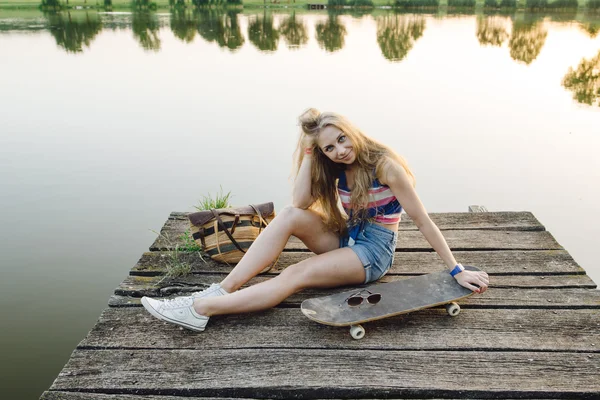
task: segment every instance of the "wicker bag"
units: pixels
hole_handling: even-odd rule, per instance
[[[213,260],[234,264],[240,261],[246,251],[261,232],[275,216],[273,202],[236,208],[214,209],[189,214],[191,232],[194,239]]]

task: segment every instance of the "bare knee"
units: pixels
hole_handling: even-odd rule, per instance
[[[296,207],[292,205],[286,205],[279,213],[278,215],[287,217],[285,218],[288,219],[297,219],[302,218],[303,215],[310,211]]]
[[[292,205],[287,205],[279,212],[277,216],[283,220],[285,224],[289,226],[293,234],[303,230],[303,228],[310,220],[311,222],[314,213],[311,211],[299,208]]]
[[[306,271],[306,268],[303,268],[302,262],[289,266],[278,275],[275,279],[280,279],[286,283],[286,285],[291,286],[295,293],[296,292],[306,288],[307,279],[305,275]]]

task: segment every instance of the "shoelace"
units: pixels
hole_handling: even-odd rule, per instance
[[[167,299],[162,301],[162,305],[163,309],[179,308],[187,306],[191,306],[190,301],[191,298],[187,297],[178,297],[180,298],[171,299]]]
[[[220,285],[215,283],[212,283],[210,287],[204,290],[192,293],[191,296],[196,296],[209,294],[216,291],[220,289]]]

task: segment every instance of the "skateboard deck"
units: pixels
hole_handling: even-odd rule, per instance
[[[394,282],[376,284],[323,297],[307,299],[301,303],[301,311],[310,319],[322,324],[334,326],[351,326],[350,332],[353,338],[360,339],[365,335],[365,329],[359,324],[446,304],[448,315],[457,316],[461,309],[455,301],[471,296],[474,292],[460,285],[446,270],[409,278]],[[366,298],[370,293],[381,294],[381,300],[375,304],[371,304],[364,300],[359,306],[350,306],[347,302],[347,298],[357,295]],[[465,266],[465,270],[480,271],[480,269],[470,266]]]

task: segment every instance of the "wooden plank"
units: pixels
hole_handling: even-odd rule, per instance
[[[506,289],[492,287],[482,295],[476,295],[469,298],[460,303],[462,308],[511,308],[570,309],[600,309],[600,291],[588,289],[528,289],[516,288]],[[338,288],[323,290],[311,289],[292,295],[281,303],[279,307],[298,307],[302,301],[308,298],[328,295],[349,289],[347,288]],[[140,297],[121,296],[116,294],[111,296],[108,303],[110,307],[141,307]],[[199,289],[190,287],[185,289],[189,292]],[[178,288],[178,293],[184,293],[182,288]]]
[[[55,391],[47,391],[42,394],[41,400],[187,400],[228,400],[239,399],[239,398],[205,397],[171,396],[159,395],[155,396],[116,394],[107,394],[84,392],[79,393],[75,392]],[[429,400],[442,400],[438,398]],[[535,399],[538,400],[550,400],[548,399]],[[423,399],[414,399],[417,400],[425,400]],[[252,400],[251,398],[247,398],[248,400]],[[449,399],[452,400],[458,400],[456,399]]]
[[[479,230],[528,231],[542,231],[546,228],[529,212],[490,212],[488,213],[433,213],[429,214],[433,222],[438,226],[440,230],[471,230],[475,229]],[[183,243],[180,238],[183,233],[189,230],[189,222],[187,218],[187,213],[181,213],[173,212],[167,220],[161,230],[161,234],[167,237],[174,244],[182,245]],[[412,230],[418,230],[408,215],[404,214],[399,227],[399,231]],[[153,251],[165,249],[170,247],[165,239],[158,237],[149,249]]]
[[[597,398],[600,394],[600,358],[597,353],[458,351],[424,351],[312,349],[251,349],[182,350],[76,350],[53,384],[51,390],[83,391],[198,396],[273,397],[299,398],[332,397],[431,397],[435,396],[448,397],[563,397],[587,399]]]
[[[449,230],[442,232],[451,250],[563,250],[562,246],[560,246],[549,232],[545,231],[499,231],[467,230]],[[404,231],[399,235],[397,245],[397,251],[433,251],[431,247],[422,234],[418,231]],[[306,247],[297,239],[295,241],[291,239],[286,248],[300,250]]]
[[[440,230],[449,229],[479,229],[502,230],[545,230],[545,228],[535,216],[530,212],[526,211],[512,212],[514,211],[486,212],[479,215],[473,215],[472,212],[462,212],[454,213],[450,212],[438,213],[429,213],[430,217]],[[187,217],[188,213],[180,212],[172,212],[167,221],[184,221],[184,230],[177,229],[177,231],[183,233],[187,227],[188,221]],[[410,217],[405,212],[402,216],[399,230],[418,230]]]
[[[448,317],[444,309],[430,309],[364,324],[367,334],[361,341],[351,340],[347,328],[327,327],[309,320],[297,309],[273,309],[258,313],[212,317],[206,331],[201,334],[183,330],[176,325],[166,323],[155,318],[141,308],[107,308],[86,338],[79,344],[78,348],[111,349],[209,349],[262,348],[386,349],[395,350],[439,350],[542,351],[600,352],[600,313],[596,310],[547,310],[465,309],[456,318]],[[455,340],[458,336],[469,340]]]
[[[546,231],[503,231],[481,230],[445,230],[443,234],[451,250],[467,250],[471,251],[482,250],[563,250],[550,233]],[[404,231],[399,234],[396,251],[432,251],[431,247],[420,231]],[[306,247],[298,238],[291,236],[284,249],[294,251],[307,251]],[[149,249],[153,251],[175,250],[176,243],[169,244],[161,240],[158,245],[154,245]]]
[[[46,391],[41,395],[40,400],[187,400],[232,400],[235,398],[211,397],[189,397],[157,395],[155,396],[135,395],[123,394],[107,394],[99,393],[79,392],[51,391]]]
[[[566,275],[585,274],[585,270],[579,266],[566,250],[547,250],[537,251],[506,250],[502,251],[453,251],[455,258],[464,264],[476,266],[493,275],[502,274],[539,274],[561,274]],[[394,263],[388,274],[407,274],[411,275],[429,273],[445,268],[439,256],[433,252],[396,252],[394,259]],[[166,272],[171,252],[145,252],[130,272],[131,275],[148,276],[162,275]],[[198,252],[186,253],[180,252],[178,261],[190,265],[193,273],[229,273],[233,267],[215,261],[206,257],[202,258]],[[289,266],[300,262],[316,255],[311,252],[283,252],[275,266],[269,273],[277,274]]]
[[[203,275],[193,275],[177,278],[163,279],[163,277],[129,276],[113,291],[116,295],[136,297],[149,296],[168,296],[172,294],[188,293],[204,289],[211,284],[220,282],[225,278],[225,274]],[[513,276],[490,276],[490,288],[552,288],[556,289],[571,288],[583,288],[594,289],[597,285],[586,275],[558,275],[536,276],[525,275]],[[411,276],[401,275],[386,275],[377,282],[382,283],[392,282],[411,278]],[[273,278],[274,277],[261,275],[252,279],[242,287],[247,287]],[[305,293],[330,293],[330,289],[307,289]],[[352,290],[354,287],[346,287],[345,290]]]

